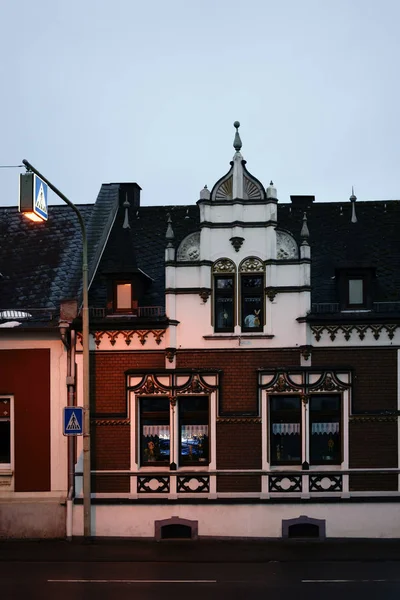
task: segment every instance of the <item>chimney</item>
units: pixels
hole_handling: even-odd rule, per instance
[[[123,206],[124,201],[128,200],[131,210],[137,210],[140,206],[140,192],[142,188],[136,183],[119,183],[120,189],[119,198],[120,206]]]
[[[307,209],[311,208],[312,204],[315,200],[315,196],[311,195],[291,195],[290,198],[294,208],[299,208],[303,210],[303,211]]]

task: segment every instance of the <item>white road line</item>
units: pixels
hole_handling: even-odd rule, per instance
[[[361,583],[382,582],[397,582],[400,580],[378,579],[321,579],[317,580],[302,580],[302,583]]]
[[[217,583],[217,580],[157,580],[151,579],[147,580],[141,579],[50,579],[46,581],[49,583],[125,583],[129,584],[134,583],[163,583],[161,584],[170,583],[184,583],[191,584],[206,583],[208,584],[213,583]]]

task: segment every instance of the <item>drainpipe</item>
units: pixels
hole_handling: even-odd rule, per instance
[[[66,516],[66,537],[67,541],[72,542],[73,522],[73,502],[74,492],[73,487],[70,487],[67,498],[66,507],[67,507]]]
[[[75,402],[75,330],[70,330],[70,340],[67,339],[67,330],[65,326],[61,326],[60,329],[61,338],[67,350],[67,375],[66,379],[67,389],[67,406],[74,406]],[[74,446],[75,442],[73,436],[68,436],[67,440],[68,448],[68,464],[67,468],[68,472],[68,493],[66,505],[67,505],[66,524],[66,534],[68,542],[72,540],[73,510],[74,484]]]

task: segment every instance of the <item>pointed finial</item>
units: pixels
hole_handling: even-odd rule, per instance
[[[350,200],[352,204],[352,214],[351,221],[352,223],[356,223],[357,221],[357,219],[355,207],[355,203],[357,199],[357,198],[354,193],[354,188],[352,185],[352,193],[349,199],[351,199]]]
[[[234,124],[233,124],[236,129],[233,146],[235,148],[236,152],[240,152],[241,148],[242,148],[242,144],[240,136],[238,130],[240,126],[240,122],[239,121],[235,121]]]
[[[274,186],[273,182],[271,179],[270,184],[266,189],[267,198],[270,198],[277,199],[277,190]]]
[[[126,198],[123,204],[123,206],[125,209],[125,213],[123,227],[125,229],[130,228],[129,219],[129,210],[130,204],[128,200],[128,195],[126,192]]]
[[[303,245],[307,245],[308,244],[309,232],[307,221],[307,217],[306,212],[304,212],[303,217],[303,222],[301,232],[302,243]]]
[[[206,184],[203,189],[200,192],[200,200],[209,200],[210,198],[210,192]]]
[[[189,209],[187,209],[186,212],[186,214],[184,218],[186,219],[190,219],[189,213]]]
[[[139,210],[137,210],[136,213],[136,219],[140,219],[139,212]]]
[[[172,220],[170,214],[171,213],[167,213],[167,229],[165,237],[167,241],[167,247],[173,247],[173,242],[175,237],[174,234],[172,227]]]

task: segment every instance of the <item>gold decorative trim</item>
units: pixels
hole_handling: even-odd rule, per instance
[[[222,417],[216,419],[217,425],[218,423],[231,424],[245,423],[250,424],[259,424],[263,423],[261,417],[256,417],[252,418],[246,417],[238,418],[234,417],[230,418],[228,417],[220,418]]]
[[[382,415],[369,415],[367,416],[351,416],[349,417],[349,421],[353,423],[374,422],[397,422],[398,418],[397,416],[393,415],[386,415],[388,416]]]
[[[101,426],[105,426],[109,425],[116,426],[129,426],[131,422],[130,420],[122,419],[100,419],[94,418],[91,422],[92,425]]]

